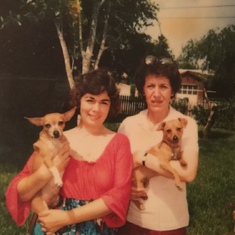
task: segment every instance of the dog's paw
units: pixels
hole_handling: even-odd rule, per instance
[[[176,185],[177,189],[178,187],[178,190],[182,191],[180,190],[183,190],[182,186]]]
[[[179,190],[183,190],[182,183],[180,182],[176,182],[175,184],[176,186]]]
[[[58,187],[62,187],[63,185],[63,184],[62,180],[58,180],[60,179],[56,180],[55,179],[54,184]]]
[[[143,204],[141,201],[142,200],[133,200],[133,201],[138,209],[141,210],[145,210],[144,202]]]

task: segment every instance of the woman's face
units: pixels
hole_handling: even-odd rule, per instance
[[[90,126],[98,126],[103,124],[108,115],[111,103],[110,99],[106,91],[94,96],[93,94],[87,93],[83,95],[80,101],[80,113],[83,124],[86,124]]]
[[[173,96],[172,90],[169,79],[163,76],[149,75],[145,78],[144,92],[146,101],[148,108],[149,111],[156,112],[167,110],[168,110],[172,94]]]

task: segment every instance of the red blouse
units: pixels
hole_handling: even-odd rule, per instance
[[[63,186],[61,193],[64,197],[85,200],[93,200],[101,197],[105,203],[113,212],[103,218],[108,227],[118,227],[124,224],[126,220],[126,215],[130,199],[131,183],[132,161],[132,156],[130,152],[130,146],[127,137],[121,134],[117,133],[111,140],[99,158],[94,162],[90,163],[86,161],[79,161],[71,158],[65,170],[63,177]],[[17,185],[20,180],[30,174],[30,167],[32,160],[31,156],[27,163],[21,172],[13,178],[6,192],[6,197],[7,207],[12,217],[17,224],[22,226],[25,222],[30,212],[30,202],[20,202],[18,196],[17,189]]]

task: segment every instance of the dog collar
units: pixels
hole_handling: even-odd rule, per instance
[[[171,159],[174,160],[178,160],[177,155],[174,149],[168,142],[164,140],[163,142],[165,143],[170,147],[171,151]]]

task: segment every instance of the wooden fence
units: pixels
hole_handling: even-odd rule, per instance
[[[134,115],[138,113],[142,110],[146,109],[147,107],[144,97],[121,96],[120,96],[122,106],[121,115],[126,116]],[[203,107],[207,110],[208,108],[209,110],[209,106],[207,101],[202,101],[195,103],[189,103],[187,99],[178,99],[176,98],[171,101],[171,106],[182,113],[189,116],[193,116],[191,111],[194,107],[199,105]],[[223,102],[214,102],[218,105],[224,104],[223,103]]]
[[[125,96],[120,96],[122,108],[121,110],[121,114],[125,116],[133,115],[138,113],[142,110],[146,109],[147,106],[146,105],[145,101],[143,97],[139,97]]]
[[[140,97],[124,96],[120,96],[122,107],[121,114],[124,116],[128,116],[133,115],[138,113],[142,110],[146,109],[147,107],[144,97]],[[186,100],[182,99],[174,99],[171,103],[171,105],[179,111],[186,115],[191,115],[190,112],[190,108],[192,108],[192,107]]]
[[[69,87],[66,79],[38,79],[3,77],[0,76],[0,121],[12,119],[12,120],[21,119],[26,116],[40,116],[46,113],[55,111],[59,112],[67,110],[67,104]],[[144,97],[124,96],[120,96],[122,107],[121,113],[114,121],[120,122],[124,118],[128,116],[134,115],[147,108]],[[193,104],[188,103],[187,100],[181,99],[177,99],[172,101],[171,105],[179,111],[189,116],[193,116],[191,111],[194,106],[200,105],[207,109],[208,109],[208,102]],[[224,119],[229,115],[224,111],[221,115],[225,116]]]

